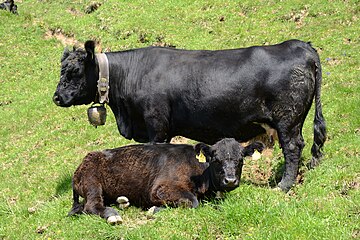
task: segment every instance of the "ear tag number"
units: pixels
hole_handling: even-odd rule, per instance
[[[199,162],[204,163],[206,162],[206,158],[202,151],[200,151],[199,155],[196,155],[196,159],[197,158]]]

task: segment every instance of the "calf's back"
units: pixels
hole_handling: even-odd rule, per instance
[[[168,182],[187,189],[193,188],[192,177],[201,175],[208,164],[199,163],[195,156],[194,148],[189,145],[180,145],[158,144],[156,145],[135,145],[119,148],[89,153],[74,173],[73,184],[74,190],[78,192],[80,196],[85,197],[95,183],[101,185],[105,204],[114,203],[119,196],[126,196],[130,201],[132,205],[144,207],[148,207],[152,205],[150,197],[150,193],[153,186],[160,183],[166,184]]]

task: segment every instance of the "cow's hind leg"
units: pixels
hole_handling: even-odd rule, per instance
[[[102,194],[102,189],[99,183],[98,185],[95,184],[91,184],[91,190],[87,191],[86,198],[86,202],[84,208],[84,212],[87,213],[94,214],[98,215],[107,220],[108,223],[113,224],[121,223],[122,219],[116,210],[110,207],[106,207],[104,206],[104,202]]]
[[[297,126],[292,128],[278,128],[279,140],[281,145],[285,160],[285,170],[283,174],[282,179],[278,185],[283,191],[287,192],[292,187],[295,182],[298,173],[300,161],[301,154],[304,147],[304,141],[301,132],[301,126]]]

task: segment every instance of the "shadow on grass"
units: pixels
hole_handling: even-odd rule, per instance
[[[55,196],[60,196],[65,193],[71,190],[72,188],[72,174],[70,173],[66,173],[68,174],[63,174],[58,181],[58,183],[56,187],[56,191]]]

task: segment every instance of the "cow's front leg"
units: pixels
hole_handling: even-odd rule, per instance
[[[168,137],[167,133],[168,129],[168,126],[167,119],[162,119],[164,118],[160,115],[156,115],[158,116],[148,116],[145,118],[146,124],[149,140],[149,142],[153,144],[156,143],[163,143],[167,142]]]
[[[168,141],[169,135],[168,136],[169,130],[169,111],[170,113],[169,106],[165,103],[160,101],[156,101],[157,97],[156,99],[150,100],[145,104],[144,113],[144,118],[147,130],[150,143],[163,143]]]
[[[301,129],[297,128],[291,129],[291,133],[286,132],[282,132],[279,139],[281,144],[285,160],[285,170],[283,174],[282,179],[278,185],[281,189],[285,192],[289,191],[292,186],[295,183],[299,168],[301,154],[304,146],[304,142],[303,138],[301,134]]]

